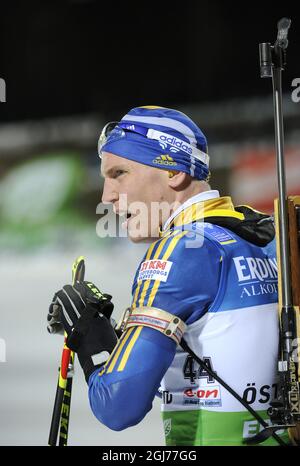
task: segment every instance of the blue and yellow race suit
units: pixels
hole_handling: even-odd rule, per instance
[[[277,271],[274,230],[268,218],[246,206],[242,209],[234,208],[230,197],[220,197],[193,203],[179,213],[162,233],[161,238],[151,244],[135,275],[132,291],[132,309],[159,309],[177,316],[186,324],[185,339],[193,351],[200,357],[266,420],[270,401],[276,393],[276,364],[278,348]],[[113,430],[121,430],[139,423],[151,409],[153,400],[159,388],[162,394],[162,411],[167,445],[242,445],[243,440],[258,433],[260,426],[245,408],[171,339],[153,328],[136,326],[124,332],[109,359],[101,369],[94,372],[89,378],[89,396],[91,408],[98,420]],[[271,438],[263,444],[270,445],[277,443]]]

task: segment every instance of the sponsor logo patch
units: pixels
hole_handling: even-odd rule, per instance
[[[208,387],[206,386],[197,390],[192,388],[188,388],[184,390],[183,394],[183,398],[184,404],[191,404],[203,406],[208,407],[217,407],[222,405],[221,398],[221,393],[219,384],[218,385]]]
[[[276,258],[266,257],[251,257],[239,256],[233,258],[234,264],[238,279],[238,283],[241,287],[240,298],[242,299],[253,296],[276,294],[278,293],[278,285],[277,280],[278,274],[278,270]]]
[[[153,163],[161,165],[174,166],[178,165],[177,164],[177,162],[175,162],[171,156],[167,155],[159,155],[159,156],[152,160]],[[164,149],[163,145],[162,148]]]
[[[185,152],[189,154],[190,155],[192,155],[192,149],[188,143],[186,143],[182,140],[172,136],[168,137],[164,135],[162,135],[159,137],[159,141],[167,144]]]
[[[275,258],[265,258],[251,257],[239,256],[233,258],[234,263],[236,270],[239,282],[249,281],[254,280],[264,281],[270,279],[277,279],[278,271],[277,262]]]
[[[169,261],[159,260],[149,260],[142,263],[139,271],[138,280],[158,280],[166,282],[171,268],[173,263],[173,262]]]

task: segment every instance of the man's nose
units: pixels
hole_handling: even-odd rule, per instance
[[[117,201],[119,197],[118,193],[116,190],[112,181],[108,179],[105,179],[103,188],[102,199],[102,203],[106,204],[107,203],[113,203]]]

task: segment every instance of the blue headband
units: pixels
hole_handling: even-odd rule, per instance
[[[175,110],[158,107],[140,107],[129,111],[109,134],[99,150],[100,153],[105,151],[153,167],[184,172],[199,180],[206,180],[209,174],[209,158],[207,154],[207,141],[200,129],[184,114]]]

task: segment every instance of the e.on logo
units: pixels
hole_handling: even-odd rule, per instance
[[[184,391],[184,395],[188,397],[195,397],[199,399],[219,398],[220,398],[220,394],[219,387],[215,386],[210,388],[205,388],[194,391],[191,389],[187,389]]]

